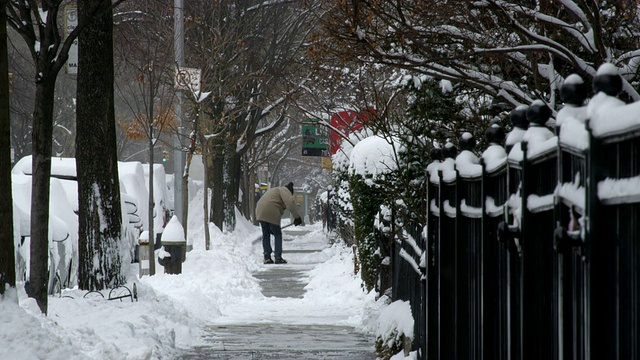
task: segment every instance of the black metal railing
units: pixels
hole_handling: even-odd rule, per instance
[[[461,176],[455,168],[435,170],[438,175],[428,180],[426,230],[421,233],[415,229],[412,236],[418,247],[400,241],[396,245],[393,287],[398,287],[395,298],[410,301],[416,322],[414,345],[420,359],[635,359],[640,357],[640,190],[632,190],[640,186],[640,116],[631,128],[615,132],[623,135],[593,135],[588,121],[583,124],[590,142],[583,148],[563,143],[562,137],[554,137],[555,145],[542,151],[533,151],[529,142],[518,142],[523,157],[504,158],[504,163],[488,171],[481,161],[482,176]],[[425,250],[422,274],[414,267],[419,258],[416,248]]]

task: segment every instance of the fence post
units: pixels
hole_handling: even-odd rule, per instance
[[[433,178],[437,177],[439,167],[442,160],[442,151],[438,148],[433,148],[430,153],[431,163],[426,167],[427,175],[426,179],[427,187],[427,235],[426,256],[427,264],[426,268],[427,294],[426,298],[427,306],[426,316],[427,318],[427,336],[425,357],[428,359],[438,359],[439,353],[439,329],[440,317],[439,308],[440,260],[439,255],[440,247],[438,238],[439,234],[439,217],[441,216],[439,205],[439,178],[437,183],[433,182]]]
[[[445,174],[453,170],[453,158],[458,150],[452,147],[445,147],[443,153],[446,158],[439,173],[440,179],[440,222],[439,226],[440,266],[440,359],[453,359],[458,358],[458,353],[456,309],[457,298],[456,289],[456,256],[455,241],[456,235],[455,214],[447,214],[447,207],[451,207],[451,200],[455,201],[451,183],[445,183]]]
[[[507,153],[502,145],[506,139],[504,129],[497,124],[493,124],[485,131],[485,137],[490,146],[483,153],[481,158],[482,172],[482,290],[482,317],[483,321],[481,330],[483,346],[482,359],[507,360],[507,338],[506,313],[507,309],[506,292],[506,272],[504,248],[498,240],[497,230],[501,217],[504,213],[504,205],[506,201],[507,186],[506,167]]]

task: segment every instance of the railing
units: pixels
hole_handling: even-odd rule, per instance
[[[599,99],[594,99],[589,106],[590,119],[573,119],[558,126],[555,132],[543,126],[544,121],[532,125],[527,133],[538,132],[538,136],[527,135],[496,163],[495,157],[482,155],[471,172],[452,157],[430,166],[427,188],[427,226],[421,237],[425,260],[421,268],[426,283],[415,277],[407,277],[409,260],[399,252],[409,253],[406,243],[397,243],[394,270],[404,275],[394,277],[395,297],[411,302],[417,327],[414,345],[420,359],[640,359],[640,112],[640,103],[607,105],[606,112],[596,108]]]

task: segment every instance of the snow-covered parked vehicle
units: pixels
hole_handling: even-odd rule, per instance
[[[76,182],[67,179],[66,161],[61,166],[56,168],[60,177],[52,177],[50,182],[49,229],[49,275],[48,290],[50,294],[59,293],[62,288],[74,286],[77,282],[76,274],[77,267],[78,221],[76,213],[77,207],[77,188]],[[12,193],[14,205],[14,216],[18,218],[20,227],[14,231],[19,234],[19,242],[15,246],[17,253],[18,280],[27,280],[29,276],[31,192],[31,156],[19,160],[12,170]]]
[[[76,166],[74,158],[52,158],[51,176],[49,228],[49,277],[49,294],[59,293],[61,289],[75,286],[77,282],[78,244],[78,189],[76,177]],[[148,193],[143,165],[139,163],[125,163],[119,162],[122,218],[123,259],[137,260],[137,244],[140,233],[148,227]],[[18,280],[25,280],[29,279],[31,197],[32,159],[30,155],[17,162],[12,171],[12,191],[14,204],[16,243]],[[158,194],[154,196],[157,206],[154,212],[156,233],[161,233],[165,224],[164,219],[168,211],[164,206],[166,202],[166,181],[158,181],[160,188],[154,186]],[[162,165],[156,165],[153,170],[164,177],[164,169]],[[161,186],[165,187],[164,193]]]

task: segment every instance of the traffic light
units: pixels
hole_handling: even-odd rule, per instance
[[[168,161],[169,157],[169,152],[165,150],[163,150],[163,155],[162,162],[165,163]]]

